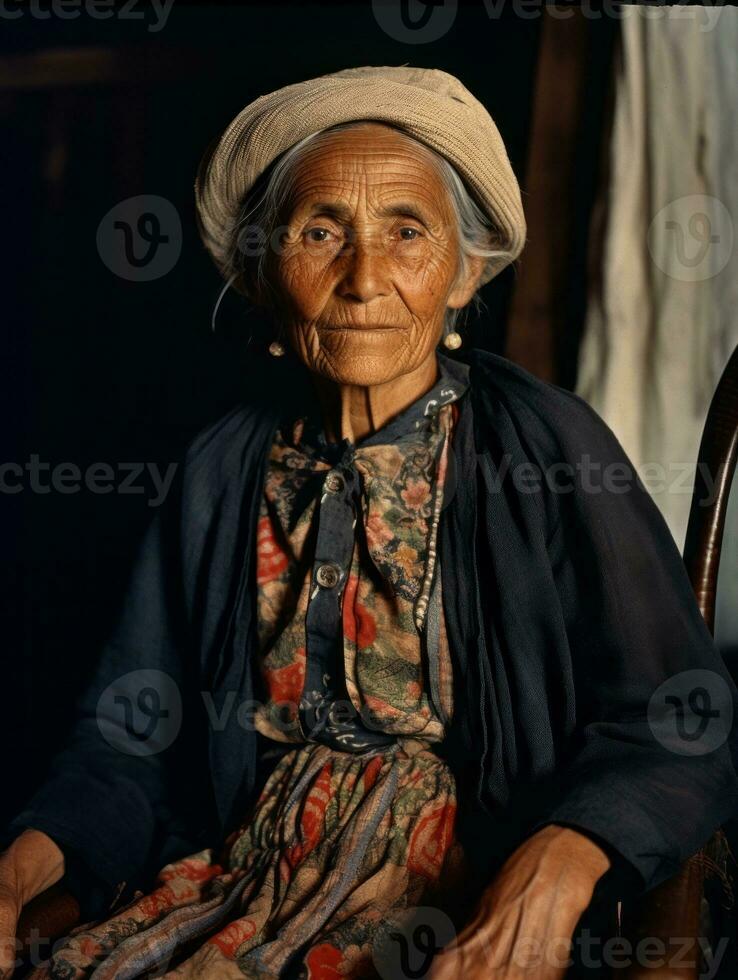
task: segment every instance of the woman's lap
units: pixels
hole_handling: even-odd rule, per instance
[[[153,969],[158,977],[376,977],[373,955],[377,939],[391,918],[425,902],[461,856],[454,842],[456,799],[454,779],[448,767],[421,742],[406,740],[375,754],[342,753],[316,743],[296,747],[281,758],[265,784],[248,820],[230,835],[220,855],[208,849],[161,868],[155,888],[103,922],[81,926],[58,948],[48,966],[32,974],[34,979],[91,977],[102,980],[151,975]]]

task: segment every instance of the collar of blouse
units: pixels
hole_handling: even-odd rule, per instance
[[[282,420],[281,430],[290,444],[306,449],[319,458],[333,465],[351,458],[357,449],[374,446],[391,444],[418,433],[431,425],[433,418],[443,405],[456,401],[465,393],[469,386],[469,367],[438,352],[437,357],[439,375],[434,385],[405,409],[378,430],[356,444],[347,439],[331,443],[326,437],[317,400],[305,411],[297,417],[289,415]]]

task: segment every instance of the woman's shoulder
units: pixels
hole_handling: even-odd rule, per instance
[[[590,404],[574,392],[551,382],[543,380],[504,356],[476,349],[469,353],[467,361],[470,367],[470,381],[476,408],[493,427],[501,411],[511,419],[521,438],[547,456],[557,458],[576,452],[592,451],[622,457],[624,451],[612,429]]]
[[[240,402],[213,421],[202,427],[190,440],[186,448],[185,457],[187,461],[195,461],[204,457],[226,453],[238,452],[277,421],[277,413],[271,406],[255,403]]]
[[[243,402],[234,406],[215,420],[201,428],[187,444],[181,459],[181,476],[183,489],[188,497],[201,502],[206,496],[213,501],[225,492],[240,492],[245,489],[263,461],[278,421],[278,415],[269,405]]]
[[[549,417],[549,413],[555,412],[554,422],[559,415],[570,418],[580,416],[595,423],[604,421],[596,412],[591,405],[573,391],[538,377],[520,365],[501,355],[475,348],[469,355],[470,375],[473,384],[484,392],[498,394],[511,404],[537,412],[544,418]]]

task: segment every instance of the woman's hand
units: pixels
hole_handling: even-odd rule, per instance
[[[579,918],[590,902],[596,882],[610,866],[609,857],[595,842],[574,830],[549,824],[527,840],[510,856],[493,881],[483,892],[472,918],[453,943],[440,952],[433,961],[428,980],[532,980],[562,980],[570,964],[571,940]]]
[[[41,831],[25,830],[0,857],[0,980],[7,980],[12,974],[17,955],[16,938],[17,923],[23,906],[37,895],[60,879],[64,872],[64,856],[54,841]]]

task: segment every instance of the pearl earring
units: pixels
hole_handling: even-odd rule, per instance
[[[283,344],[278,341],[273,341],[269,346],[268,350],[271,355],[275,357],[282,357],[285,353],[285,348]]]
[[[455,350],[459,348],[463,342],[461,336],[457,331],[453,331],[444,336],[443,343],[446,348],[450,350]]]

